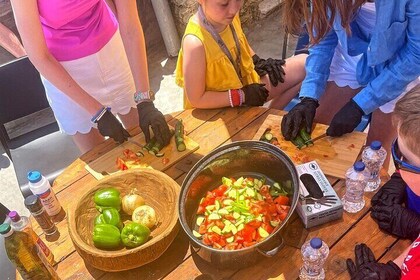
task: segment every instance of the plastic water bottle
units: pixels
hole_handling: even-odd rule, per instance
[[[382,166],[384,162],[387,155],[386,150],[382,146],[381,141],[373,141],[370,145],[363,150],[362,155],[362,160],[367,168],[370,172],[370,177],[367,183],[365,190],[366,192],[370,192],[374,191],[379,187],[381,180],[379,174]]]
[[[346,192],[342,198],[342,202],[344,210],[350,213],[355,213],[359,211],[364,207],[365,203],[363,196],[367,183],[367,181],[370,177],[370,172],[365,168],[365,164],[361,161],[357,161],[352,167],[347,170],[346,175]]]
[[[29,181],[29,187],[33,194],[40,198],[41,202],[49,216],[54,216],[60,213],[61,209],[61,206],[48,180],[38,171],[30,171],[27,176]]]
[[[300,270],[299,278],[302,280],[320,280],[325,279],[325,272],[323,266],[327,258],[329,253],[329,249],[328,245],[319,238],[316,237],[304,243],[301,249],[302,257],[304,263]]]

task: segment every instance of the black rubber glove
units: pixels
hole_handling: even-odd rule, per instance
[[[106,112],[96,121],[97,123],[97,127],[101,135],[110,137],[120,144],[127,140],[130,135],[123,127],[121,123],[118,120],[110,111],[106,110]]]
[[[371,206],[390,206],[394,204],[402,204],[406,199],[406,184],[399,173],[394,173],[389,181],[384,184],[373,197],[371,200]]]
[[[296,138],[297,135],[303,123],[304,124],[308,133],[311,133],[312,129],[312,126],[316,111],[316,109],[319,105],[317,100],[312,98],[304,97],[301,102],[294,106],[287,114],[283,116],[281,124],[281,130],[283,135],[286,140],[290,140]]]
[[[341,136],[344,134],[352,132],[357,126],[360,122],[364,113],[362,109],[356,104],[356,102],[352,99],[344,105],[335,115],[332,120],[329,127],[326,132],[328,136],[337,137]]]
[[[254,64],[254,68],[260,77],[266,75],[268,73],[271,84],[275,87],[277,86],[279,82],[284,84],[284,80],[285,72],[282,66],[283,65],[285,64],[285,60],[281,59],[277,59],[269,58],[266,60],[261,58],[257,55],[256,54],[252,57]]]
[[[376,206],[372,208],[371,214],[372,218],[376,220],[380,228],[390,233],[402,238],[407,238],[411,240],[415,240],[418,236],[420,232],[420,215],[398,204],[395,204],[391,206]]]
[[[150,132],[149,127],[151,127],[158,143],[162,145],[162,147],[166,146],[170,142],[171,134],[169,128],[163,115],[159,110],[155,108],[153,102],[142,102],[137,105],[140,127],[144,133],[147,144],[150,140]]]
[[[359,244],[355,246],[355,263],[351,259],[347,259],[346,264],[347,264],[347,268],[352,280],[394,280],[400,279],[401,271],[400,269],[394,262],[390,261],[386,264],[378,263],[375,258],[372,251],[367,245],[363,244]]]
[[[262,106],[267,100],[269,94],[267,89],[265,88],[265,84],[253,83],[254,84],[247,85],[242,88],[243,93],[244,91],[245,99],[245,105],[250,106]]]

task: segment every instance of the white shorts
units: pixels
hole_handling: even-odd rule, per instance
[[[60,62],[70,75],[82,88],[103,105],[111,107],[112,114],[128,114],[131,108],[135,108],[136,104],[133,97],[135,92],[135,85],[119,31],[117,30],[111,39],[101,50],[94,54],[76,60]],[[91,122],[92,115],[85,110],[47,80],[41,76],[46,92],[47,98],[52,109],[61,131],[72,136],[78,132],[85,134],[90,132],[91,128],[97,126]]]

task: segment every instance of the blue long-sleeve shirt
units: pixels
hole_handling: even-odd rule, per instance
[[[420,76],[420,0],[375,0],[376,14],[376,25],[369,39],[359,30],[356,22],[352,22],[351,27],[352,33],[349,37],[341,24],[341,18],[337,12],[333,27],[319,43],[309,48],[309,55],[306,62],[306,77],[301,86],[300,97],[309,97],[317,99],[324,93],[329,75],[331,62],[338,42],[347,50],[349,55],[354,56],[362,54],[361,58],[357,66],[356,73],[359,84],[365,86],[353,99],[361,108],[367,114],[399,96],[408,84]]]

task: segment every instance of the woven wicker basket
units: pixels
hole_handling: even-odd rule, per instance
[[[171,178],[162,172],[151,169],[147,169],[139,168],[118,173],[105,178],[88,187],[89,190],[81,196],[75,207],[68,209],[68,216],[69,232],[75,247],[77,251],[85,261],[94,267],[106,271],[120,271],[132,269],[143,265],[153,261],[163,254],[172,242],[176,236],[179,228],[177,223],[178,217],[178,199],[180,190],[180,186]],[[158,223],[156,227],[152,229],[150,238],[146,243],[138,247],[131,249],[121,248],[117,250],[109,251],[99,249],[93,246],[92,235],[95,217],[99,214],[93,201],[94,194],[97,190],[106,187],[114,187],[121,191],[121,197],[129,193],[131,189],[137,188],[139,194],[145,199],[146,204],[154,208],[157,215]],[[121,219],[126,222],[132,218],[128,215],[122,214]]]

